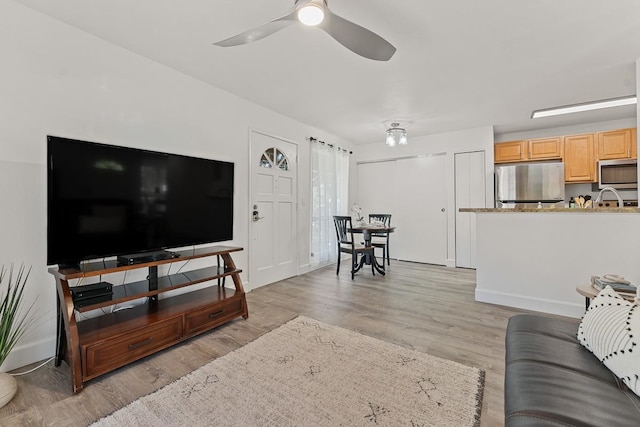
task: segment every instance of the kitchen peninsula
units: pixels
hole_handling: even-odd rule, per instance
[[[640,208],[607,208],[585,209],[570,208],[541,209],[461,208],[459,212],[473,212],[476,218],[477,280],[475,297],[478,301],[580,318],[584,313],[584,298],[576,292],[576,285],[589,283],[591,275],[616,274],[623,276],[635,284],[640,284]]]

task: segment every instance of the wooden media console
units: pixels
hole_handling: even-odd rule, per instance
[[[245,294],[240,277],[241,270],[237,269],[230,253],[244,250],[238,247],[217,246],[176,252],[173,258],[130,265],[120,265],[115,261],[94,262],[82,264],[80,269],[52,267],[48,270],[56,279],[58,302],[57,345],[54,363],[58,366],[65,359],[71,368],[72,391],[76,393],[82,390],[84,383],[94,378],[228,322],[238,317],[249,318]],[[149,273],[146,280],[114,286],[110,295],[74,302],[69,281],[148,267]],[[159,265],[213,256],[217,258],[217,265],[200,269],[158,277],[157,270]],[[145,303],[85,320],[77,320],[75,314],[112,306],[145,297],[149,297]],[[157,297],[162,293],[217,279],[218,284],[197,290],[166,298]],[[228,275],[233,281],[235,289],[224,287],[224,280]]]

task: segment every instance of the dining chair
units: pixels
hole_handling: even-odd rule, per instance
[[[368,255],[374,258],[374,247],[370,246],[356,245],[353,235],[351,217],[349,216],[333,216],[336,230],[338,254],[337,267],[337,276],[339,273],[340,267],[341,253],[346,253],[351,254],[352,258],[351,277],[353,281],[356,269],[358,265],[358,255],[366,256]],[[373,275],[375,275],[374,263],[372,261],[371,265]]]
[[[389,237],[390,233],[386,232],[371,232],[372,240],[372,246],[383,249],[383,262],[384,264],[386,254],[387,265],[390,265]],[[391,214],[369,214],[369,223],[380,222],[386,227],[390,227]],[[379,240],[373,240],[373,238],[384,238],[386,242],[382,242]]]

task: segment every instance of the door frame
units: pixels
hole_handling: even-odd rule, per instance
[[[251,285],[252,275],[255,266],[254,249],[252,246],[252,230],[253,222],[251,213],[252,211],[253,177],[252,173],[253,169],[253,160],[254,150],[252,136],[255,133],[286,142],[295,146],[296,154],[296,158],[295,189],[296,193],[295,204],[295,219],[296,223],[295,234],[295,273],[296,276],[300,274],[299,246],[300,246],[298,231],[299,217],[299,180],[300,176],[299,153],[299,144],[295,141],[270,132],[253,127],[249,127],[248,132],[248,193],[246,203],[246,209],[248,221],[247,230],[247,240],[248,252],[247,256],[248,262],[248,271],[247,273],[248,279],[244,286],[246,291],[251,291],[255,287]]]

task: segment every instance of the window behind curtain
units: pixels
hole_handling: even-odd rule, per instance
[[[348,215],[348,188],[349,166],[349,154],[344,150],[312,139],[311,147],[312,197],[311,246],[311,263],[313,267],[319,267],[335,262],[337,258],[336,233],[333,219],[333,215]]]

